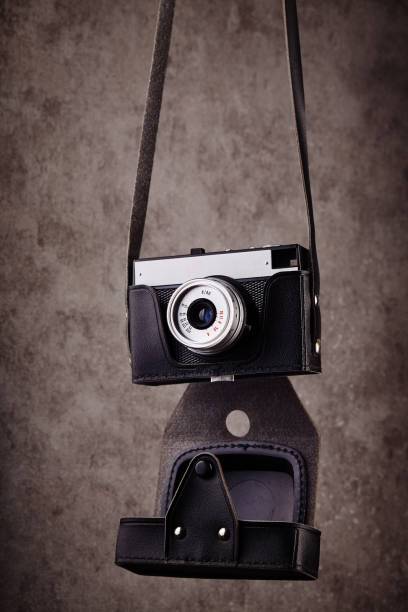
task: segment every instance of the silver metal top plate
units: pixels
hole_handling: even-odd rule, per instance
[[[259,278],[270,276],[279,272],[299,270],[297,266],[288,268],[272,269],[272,258],[270,249],[259,249],[259,250],[236,252],[229,252],[214,254],[145,260],[135,260],[133,265],[134,285],[146,285],[154,287],[169,285],[178,285],[188,280],[196,278],[204,278],[210,276],[221,275],[236,279]]]

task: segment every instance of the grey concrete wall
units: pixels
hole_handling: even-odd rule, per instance
[[[407,493],[403,467],[406,456],[407,270],[406,68],[408,3],[373,0],[299,1],[313,184],[322,275],[323,344],[324,374],[292,381],[321,433],[321,465],[316,524],[323,531],[320,579],[315,583],[243,582],[183,580],[134,576],[112,565],[118,517],[152,513],[162,431],[184,387],[140,388],[131,385],[124,330],[124,299],[126,239],[157,2],[149,0],[39,0],[2,1],[2,178],[1,275],[2,500],[1,509],[4,611],[244,610],[395,611],[405,609]],[[192,245],[212,249],[307,240],[293,124],[290,113],[279,0],[179,0],[178,4],[143,254],[157,256],[186,252]]]

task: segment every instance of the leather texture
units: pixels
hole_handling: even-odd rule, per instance
[[[177,559],[166,559],[164,553],[165,518],[147,519],[143,518],[121,519],[119,528],[115,561],[117,565],[138,574],[180,577],[260,579],[312,580],[318,578],[318,571],[320,544],[320,532],[310,526],[292,523],[245,521],[239,521],[237,526],[239,545],[237,562],[223,561],[197,561]]]
[[[151,69],[140,143],[135,187],[129,232],[128,255],[128,286],[132,281],[132,274],[133,259],[138,259],[142,242],[149,195],[156,143],[167,63],[171,37],[175,0],[160,0]]]
[[[144,384],[163,384],[204,380],[209,380],[212,376],[231,375],[242,377],[276,374],[286,375],[317,373],[321,371],[320,356],[313,353],[310,326],[311,311],[309,281],[309,272],[280,273],[269,280],[265,288],[263,313],[256,333],[260,342],[251,343],[246,341],[245,337],[223,357],[214,357],[206,362],[192,366],[178,363],[171,353],[168,336],[167,326],[154,289],[147,286],[133,286],[129,288],[129,341],[131,356],[133,382]]]
[[[200,452],[207,452],[216,456],[220,463],[232,502],[240,519],[305,522],[307,503],[306,495],[307,489],[307,473],[304,459],[299,452],[282,444],[271,444],[243,440],[238,443],[213,443],[205,447],[184,450],[175,459],[163,491],[161,507],[161,514],[165,514],[189,462]]]
[[[192,459],[166,513],[166,539],[165,554],[166,560],[185,560],[197,562],[214,563],[225,562],[232,563],[236,561],[238,548],[237,516],[226,484],[219,460],[214,455],[207,453],[200,453]],[[196,474],[196,465],[205,465],[208,473],[204,475]],[[185,536],[180,539],[175,536],[175,529],[181,526],[185,531]],[[225,529],[228,536],[225,540],[219,538],[218,533],[221,528]]]
[[[242,379],[234,382],[196,383],[188,386],[179,402],[168,419],[161,446],[160,466],[155,509],[156,516],[164,516],[182,475],[192,457],[201,452],[213,453],[220,461],[228,484],[233,486],[234,470],[259,471],[259,465],[266,470],[275,471],[275,458],[281,457],[291,468],[284,471],[293,473],[293,515],[276,510],[267,520],[286,520],[313,525],[314,519],[319,458],[319,437],[316,428],[287,378],[266,376],[257,378],[255,385],[253,379]],[[266,515],[255,495],[247,496],[249,511],[241,511],[240,503],[235,504],[239,518],[265,520]],[[233,410],[240,410],[246,414],[249,428],[239,438],[228,429],[227,420]],[[231,495],[236,499],[233,488]]]
[[[316,579],[318,572],[320,541],[320,532],[312,527],[292,522],[238,520],[226,483],[220,462],[212,453],[199,453],[191,461],[170,505],[165,518],[146,519],[142,518],[121,519],[118,536],[115,562],[120,566],[137,573],[158,575],[220,578],[299,579]],[[211,473],[206,476],[201,475],[196,468],[201,461],[211,465]]]

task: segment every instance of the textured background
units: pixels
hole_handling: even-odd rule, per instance
[[[141,388],[131,385],[124,330],[124,293],[127,232],[157,4],[151,0],[2,0],[2,174],[1,277],[2,501],[1,505],[3,609],[9,611],[242,610],[395,611],[405,609],[407,495],[404,463],[406,459],[407,259],[407,69],[407,1],[300,0],[299,9],[303,49],[312,173],[322,277],[324,373],[320,376],[298,378],[292,382],[321,433],[321,464],[316,523],[323,531],[320,579],[315,583],[243,582],[183,580],[135,576],[112,565],[119,516],[152,514],[162,431],[184,387]],[[293,124],[290,113],[279,0],[179,0],[178,4],[143,254],[157,256],[187,252],[192,245],[212,249],[307,240]]]

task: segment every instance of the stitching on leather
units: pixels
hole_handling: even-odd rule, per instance
[[[235,533],[237,526],[237,518],[233,506],[231,506],[231,501],[226,491],[226,483],[224,487],[222,474],[218,471],[218,466],[216,470],[218,488],[220,489],[232,523],[232,527]],[[172,511],[170,515],[170,522],[172,522],[174,518],[174,511],[178,506],[181,500],[184,489],[181,492],[179,499],[176,500],[174,507],[172,506]],[[236,538],[234,538],[233,543],[233,551],[232,549],[233,558],[235,559],[237,552],[237,545]],[[217,561],[224,562],[231,561],[228,559],[214,559],[208,558],[202,560],[213,561]],[[200,559],[188,558],[183,558],[177,559],[180,560],[200,561]],[[191,472],[188,477],[190,479]],[[167,514],[166,515],[166,523],[167,521]],[[174,559],[172,556],[171,559]]]
[[[203,558],[187,557],[170,557],[167,562],[178,561],[189,561],[201,563],[220,563],[227,564],[231,566],[235,566],[236,564],[235,562],[231,562],[229,559],[223,558],[211,558],[207,557]]]
[[[214,370],[201,370],[199,375],[191,369],[188,371],[183,370],[178,371],[171,375],[164,375],[148,374],[140,377],[136,377],[132,380],[139,382],[148,381],[154,379],[168,379],[177,380],[183,378],[188,378],[193,375],[198,378],[202,378],[209,376],[221,375],[226,373],[231,374],[230,370],[223,370],[221,372],[214,372]],[[281,371],[288,372],[294,370],[311,371],[312,368],[306,367],[302,364],[293,364],[288,368],[287,364],[277,364],[271,367],[247,367],[241,370],[235,369],[234,374],[239,375],[244,375],[249,372],[258,372],[262,373],[269,372],[275,372],[277,368],[285,368]]]
[[[119,563],[126,563],[127,560],[154,561],[161,561],[165,565],[170,565],[174,561],[179,561],[196,562],[201,564],[206,563],[222,563],[228,567],[234,567],[243,568],[248,565],[260,565],[274,567],[281,567],[283,570],[292,569],[293,566],[289,564],[284,564],[277,562],[273,562],[262,560],[244,561],[235,563],[225,559],[200,559],[188,557],[183,558],[175,557],[170,558],[167,562],[163,557],[149,557],[127,556],[116,561]],[[309,573],[314,574],[314,571],[304,565],[303,566]],[[297,564],[296,567],[300,567]]]
[[[274,450],[292,455],[295,459],[298,465],[299,472],[300,488],[299,519],[303,521],[305,518],[306,511],[305,494],[305,476],[303,462],[299,453],[294,450],[273,444],[251,443],[225,443],[221,444],[218,444],[206,446],[191,448],[181,453],[173,464],[171,472],[169,477],[166,498],[166,510],[169,506],[170,488],[173,479],[173,475],[176,467],[180,465],[180,461],[182,457],[192,452],[223,448],[262,448]]]
[[[145,561],[147,560],[164,561],[164,557],[147,557],[131,556],[127,556],[125,557],[121,557],[117,559],[118,564],[119,563],[123,563],[127,561],[128,559]]]
[[[159,337],[160,341],[165,357],[170,364],[173,365],[169,354],[167,345],[162,337],[161,329],[162,323],[159,308],[158,310],[157,298],[151,289],[147,286],[140,286],[133,289],[134,293],[143,292],[147,293],[152,300],[153,304],[153,310],[154,310],[157,327],[159,331]],[[129,319],[129,326],[130,324],[130,317]]]

